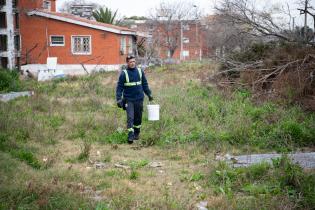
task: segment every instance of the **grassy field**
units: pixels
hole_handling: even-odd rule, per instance
[[[216,65],[209,63],[195,63],[158,68],[148,71],[147,75],[155,100],[161,107],[161,120],[157,122],[147,122],[147,111],[144,112],[141,140],[130,146],[126,144],[126,117],[124,112],[116,107],[115,98],[115,89],[118,73],[99,73],[87,77],[71,78],[43,83],[31,81],[22,82],[19,86],[36,92],[34,97],[23,98],[0,104],[0,209],[194,209],[198,202],[208,201],[208,209],[312,209],[315,205],[315,171],[304,171],[285,158],[274,160],[273,164],[262,164],[243,169],[234,169],[224,163],[215,161],[215,155],[228,153],[233,155],[263,152],[284,152],[310,150],[314,149],[315,141],[315,114],[304,113],[299,107],[271,102],[254,103],[250,92],[245,89],[219,91],[214,85],[207,81],[207,77],[216,71]],[[162,167],[151,167],[152,162],[161,163]],[[103,168],[96,169],[97,163],[101,163]]]

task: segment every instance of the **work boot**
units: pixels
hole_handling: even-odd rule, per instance
[[[140,129],[139,128],[135,128],[134,131],[134,140],[139,140],[140,133]]]
[[[132,144],[135,138],[134,132],[129,132],[128,135],[128,143],[131,144]]]
[[[141,133],[135,133],[134,138],[134,140],[139,140],[140,136],[139,138],[140,134]]]

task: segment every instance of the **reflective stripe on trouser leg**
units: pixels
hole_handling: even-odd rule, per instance
[[[135,124],[134,126],[134,133],[137,135],[139,135],[140,131],[141,125],[136,126]]]
[[[143,101],[142,100],[140,101],[135,102],[134,107],[134,128],[136,128],[140,130],[142,122],[143,105]]]
[[[134,132],[133,126],[134,124],[134,103],[132,102],[127,102],[126,112],[127,114],[127,128],[129,132]]]
[[[134,109],[134,130],[136,135],[139,135],[142,122],[143,103],[142,99],[141,101],[139,101],[135,102]]]

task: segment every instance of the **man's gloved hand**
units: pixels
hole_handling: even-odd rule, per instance
[[[117,106],[120,108],[123,108],[123,101],[122,100],[118,100],[117,102]]]
[[[151,95],[147,97],[149,98],[149,101],[153,101],[153,97]]]

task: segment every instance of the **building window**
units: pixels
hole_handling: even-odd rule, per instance
[[[75,54],[81,54],[86,55],[91,54],[91,36],[72,36],[72,53]]]
[[[15,37],[14,35],[14,40],[15,50],[20,51],[20,37],[21,36],[17,35]]]
[[[8,58],[6,57],[1,57],[0,60],[1,58],[0,64],[0,68],[8,68]]]
[[[19,21],[19,13],[16,13],[15,16],[15,28],[18,29],[20,28]]]
[[[126,53],[126,37],[124,36],[122,36],[120,42],[121,40],[120,47],[120,51],[121,55],[127,54]]]
[[[7,36],[5,35],[0,35],[0,51],[7,51]]]
[[[190,26],[187,24],[183,24],[183,30],[188,31],[190,30]]]
[[[18,4],[18,0],[13,0],[12,3],[13,8],[17,8]]]
[[[133,53],[133,48],[134,50],[133,45],[133,41],[132,37],[129,37],[129,44],[128,49],[128,53],[131,54]]]
[[[7,23],[6,18],[6,13],[2,12],[0,12],[0,28],[6,28],[7,26],[6,21]]]
[[[189,57],[189,51],[183,51],[183,56],[185,57]]]
[[[183,39],[183,43],[189,43],[189,38],[184,37]]]
[[[50,36],[50,46],[65,46],[64,36],[60,35],[54,35]]]
[[[6,5],[6,1],[4,0],[0,0],[0,7]]]
[[[172,51],[168,50],[166,51],[167,57],[168,58],[172,57],[171,56],[171,52]]]
[[[50,11],[51,11],[51,2],[47,0],[44,0],[43,3],[43,9]]]

